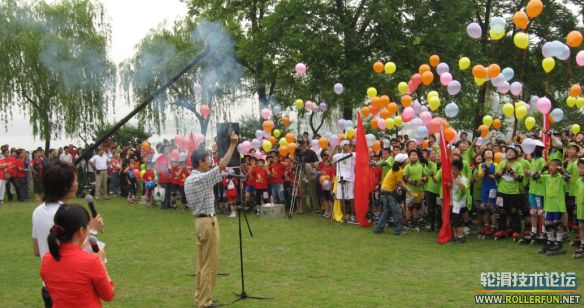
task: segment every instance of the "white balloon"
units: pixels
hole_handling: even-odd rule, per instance
[[[564,117],[564,112],[560,109],[558,108],[556,108],[551,111],[550,115],[555,122],[560,122]]]
[[[444,73],[449,72],[449,67],[447,63],[442,63],[444,62],[437,64],[436,70],[438,74],[438,75],[442,75]]]
[[[273,111],[274,115],[279,115],[281,112],[281,107],[280,105],[276,105],[273,107]]]
[[[344,88],[342,84],[340,83],[336,83],[334,86],[334,92],[338,95],[342,94],[344,90]]]
[[[416,137],[419,138],[424,138],[428,137],[428,128],[425,126],[420,126],[416,128]]]
[[[445,113],[447,117],[452,118],[456,117],[459,112],[459,108],[456,103],[451,102],[445,106]]]
[[[514,96],[518,96],[521,95],[523,88],[523,87],[521,83],[516,81],[517,82],[513,82],[510,87],[511,92]]]
[[[521,146],[522,149],[525,154],[532,154],[535,150],[536,145],[535,144],[534,140],[530,138],[525,138],[522,143]]]
[[[376,139],[375,135],[371,134],[367,134],[366,136],[367,146],[369,147],[373,146],[373,143],[374,145]]]

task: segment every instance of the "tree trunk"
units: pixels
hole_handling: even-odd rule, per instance
[[[45,156],[49,156],[50,147],[51,141],[51,124],[49,120],[49,112],[47,111],[43,116],[43,122],[44,130],[43,128],[44,133],[45,145]]]

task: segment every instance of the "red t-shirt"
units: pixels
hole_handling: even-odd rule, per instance
[[[180,182],[180,169],[177,165],[177,167],[171,167],[170,176],[171,174],[171,182],[178,185]]]
[[[165,156],[161,155],[156,161],[154,167],[154,168],[158,173],[159,184],[164,184],[171,183],[171,178],[169,172],[169,167],[167,158]]]
[[[377,187],[376,186],[381,184],[382,178],[382,168],[373,167],[369,167],[371,168],[371,181],[370,185],[372,191],[373,190]]]
[[[33,170],[37,172],[38,175],[42,175],[44,167],[42,159],[35,159],[30,161],[30,166]]]
[[[256,167],[252,167],[251,165],[245,165],[243,169],[243,171],[246,176],[246,186],[254,186],[255,182],[255,179],[252,173],[252,170]]]
[[[268,187],[268,175],[267,170],[262,168],[257,167],[253,167],[251,171],[252,176],[254,184],[253,183],[254,188],[259,189],[267,189]]]
[[[154,172],[151,170],[146,170],[146,171],[143,176],[143,180],[146,182],[150,182],[154,180],[155,176]]]
[[[24,161],[20,159],[16,159],[15,161],[16,171],[17,169],[16,176],[18,178],[26,178],[27,174],[27,171],[25,170],[24,169]],[[23,170],[19,170],[22,168]]]
[[[86,252],[76,245],[69,243],[60,244],[60,261],[56,261],[48,251],[43,257],[41,264],[40,275],[52,299],[54,307],[102,307],[100,299],[110,302],[114,297],[114,287],[113,282],[108,279],[104,266],[97,255]]]
[[[269,181],[269,184],[279,184],[283,182],[284,178],[284,166],[283,164],[278,162],[279,163],[273,163],[269,166],[270,174],[268,181]]]
[[[10,156],[5,159],[5,163],[9,164],[9,167],[5,169],[6,173],[8,173],[10,176],[15,177],[17,176],[17,165],[16,167],[17,161],[16,163],[17,159],[13,156]]]
[[[333,181],[336,173],[335,167],[332,165],[327,166],[329,167],[325,167],[324,164],[321,163],[320,170],[321,176],[324,175],[328,175],[331,181]]]
[[[71,154],[73,162],[74,161],[76,160],[76,158],[78,151],[73,149],[70,149],[69,152],[69,154]]]
[[[226,189],[227,194],[225,195],[228,197],[236,197],[237,195],[237,191],[238,181],[236,178],[228,179],[230,178],[225,178],[222,180],[222,184]]]

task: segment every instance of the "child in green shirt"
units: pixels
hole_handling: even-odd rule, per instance
[[[414,227],[415,225],[420,223],[419,211],[422,204],[424,187],[427,179],[424,169],[424,166],[420,163],[417,150],[412,149],[408,151],[408,155],[410,162],[404,169],[404,175],[403,179],[411,191],[411,195],[406,200],[406,205],[407,209],[406,214],[406,220],[409,227]]]
[[[576,217],[579,225],[580,246],[575,253],[574,258],[584,258],[584,158],[580,158],[578,161],[579,175],[578,179],[576,182],[576,209],[577,213]]]

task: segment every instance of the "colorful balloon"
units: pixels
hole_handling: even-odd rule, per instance
[[[561,121],[564,117],[564,113],[561,109],[557,108],[554,108],[550,113],[551,118],[552,118],[556,123]]]
[[[569,95],[573,97],[577,97],[577,96],[581,95],[582,91],[582,89],[580,85],[579,84],[575,84],[571,86],[569,91]]]
[[[469,68],[471,64],[471,60],[467,57],[461,57],[459,61],[459,69],[462,71],[464,71]]]
[[[461,85],[459,81],[455,80],[454,80],[448,83],[447,90],[449,94],[449,95],[454,96],[458,94],[461,90]]]
[[[297,109],[301,110],[300,109],[304,108],[304,101],[301,99],[297,99],[295,102],[295,104],[297,108]]]
[[[268,140],[263,140],[262,144],[262,148],[266,153],[270,151],[272,148],[273,144]]]
[[[577,53],[576,58],[577,65],[581,67],[584,66],[584,50],[582,50]]]
[[[451,128],[448,128],[444,130],[444,138],[450,143],[456,140],[456,136],[457,134],[455,130]]]
[[[540,97],[536,104],[537,109],[540,113],[545,114],[549,113],[549,112],[551,109],[551,101],[546,97],[542,97],[541,99]]]
[[[510,103],[505,103],[502,107],[503,114],[507,117],[509,117],[513,116],[514,110],[515,109],[513,105]]]
[[[298,75],[305,75],[307,70],[307,68],[305,64],[303,63],[299,63],[295,65],[295,70]]]
[[[210,107],[208,105],[204,104],[202,104],[199,109],[200,109],[199,111],[202,117],[208,117],[210,113]]]
[[[398,105],[396,103],[392,102],[388,104],[387,109],[388,110],[390,115],[395,115],[398,109]]]
[[[395,73],[396,69],[396,64],[392,62],[389,62],[385,64],[384,69],[386,74],[391,74]]]
[[[479,24],[473,22],[468,25],[466,31],[467,29],[467,33],[471,38],[475,39],[479,39],[482,35],[482,30]]]
[[[578,31],[571,31],[567,36],[566,41],[567,45],[573,48],[577,48],[578,47],[582,44],[583,38],[582,34]]]
[[[457,116],[459,112],[459,108],[456,103],[451,102],[445,106],[445,115],[449,118],[453,118]]]
[[[422,81],[425,86],[426,86],[430,85],[433,81],[434,80],[434,76],[432,72],[431,71],[427,71],[422,74]]]
[[[522,84],[519,82],[513,82],[510,87],[511,93],[515,96],[520,96],[522,92],[523,88]]]
[[[545,72],[548,73],[549,73],[554,69],[555,65],[555,60],[549,56],[542,61],[542,66]]]
[[[367,90],[367,96],[370,98],[376,97],[377,96],[377,92],[376,88],[372,87],[369,87]]]
[[[543,5],[542,1],[538,0],[530,0],[527,5],[526,8],[527,16],[530,18],[534,18],[538,16],[542,13],[543,9]]]
[[[445,73],[447,73],[449,72],[449,68],[448,64],[444,63],[439,63],[436,68],[436,72],[437,72],[439,76]]]
[[[485,115],[482,120],[483,124],[487,126],[487,128],[490,128],[493,122],[493,118],[489,115]]]
[[[384,65],[383,63],[378,61],[373,64],[373,69],[377,74],[378,72],[378,74],[383,72],[384,70]]]
[[[571,108],[575,106],[577,101],[577,98],[572,96],[569,96],[566,100],[567,105]]]
[[[261,116],[264,120],[268,120],[270,118],[271,114],[270,110],[266,108],[261,110]]]
[[[530,116],[525,119],[525,123],[524,123],[527,130],[530,131],[536,124],[536,119]]]
[[[521,119],[525,117],[528,113],[527,108],[523,105],[516,108],[515,109],[515,116],[518,118],[516,119]]]
[[[513,16],[513,23],[519,28],[523,30],[527,29],[528,23],[528,16],[522,11],[517,11]]]
[[[496,64],[492,64],[488,66],[487,71],[487,76],[492,79],[498,76],[501,72],[500,66]]]
[[[513,39],[515,46],[521,49],[527,49],[529,45],[529,36],[525,33],[521,32],[517,32],[514,36]]]
[[[440,75],[440,81],[443,86],[449,86],[447,85],[451,82],[453,78],[451,74],[447,72],[446,72]]]
[[[574,124],[571,126],[571,130],[572,134],[576,135],[577,134],[580,132],[580,125],[578,124]]]
[[[472,70],[472,75],[477,78],[484,79],[488,78],[487,77],[487,71],[485,67],[479,64],[478,64],[474,66]]]
[[[335,94],[339,95],[343,93],[344,89],[343,85],[340,83],[336,83],[334,86],[333,91],[334,89]]]
[[[492,125],[493,128],[496,129],[500,129],[502,125],[502,123],[500,119],[494,119]]]
[[[399,93],[403,95],[407,93],[408,89],[408,84],[405,82],[400,82],[398,85],[398,89]]]
[[[515,74],[514,70],[512,68],[508,67],[505,68],[501,71],[503,72],[501,72],[504,77],[506,81],[509,81],[513,79]]]

